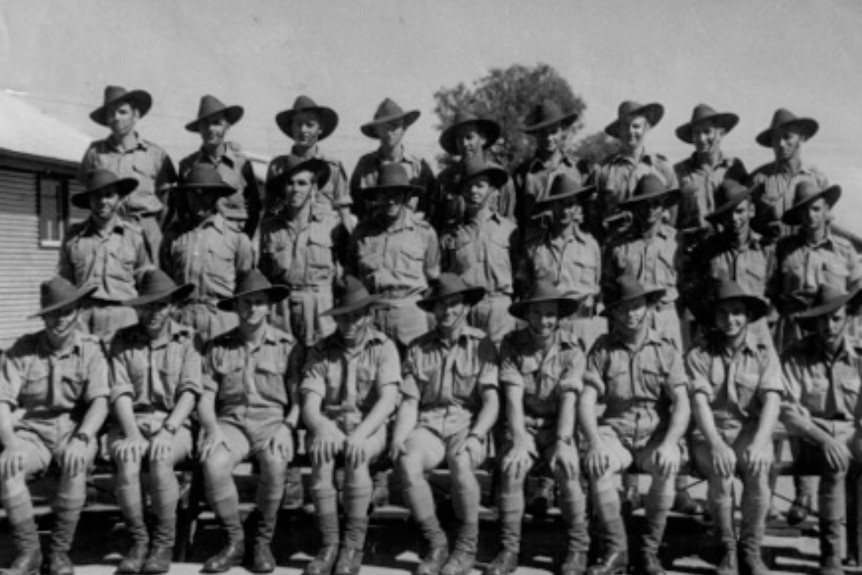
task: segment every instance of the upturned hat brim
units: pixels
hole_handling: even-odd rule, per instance
[[[510,305],[508,310],[511,315],[522,320],[526,320],[526,315],[530,306],[545,303],[556,303],[558,307],[557,317],[562,318],[567,317],[577,312],[580,307],[580,300],[569,297],[561,296],[563,297],[555,297],[537,298],[515,302]]]
[[[463,296],[467,304],[472,306],[481,301],[485,294],[485,289],[481,287],[468,287],[458,291],[445,294],[433,295],[428,296],[418,301],[416,305],[421,309],[427,312],[432,312],[435,305],[439,301],[459,296]]]
[[[419,186],[411,184],[385,184],[383,185],[376,185],[361,189],[361,193],[362,197],[372,197],[380,193],[387,192],[404,192],[410,195],[419,195],[425,190]]]
[[[674,188],[672,189],[649,193],[638,196],[634,196],[628,199],[623,201],[618,204],[619,209],[624,210],[629,210],[635,205],[639,203],[657,198],[662,198],[665,204],[675,203],[679,201],[681,193],[680,188]]]
[[[803,329],[810,330],[814,329],[815,320],[820,317],[831,314],[843,306],[847,306],[856,310],[862,302],[862,287],[858,286],[842,296],[793,314],[793,316],[798,322]]]
[[[607,317],[613,309],[624,303],[635,300],[641,297],[645,297],[649,305],[655,305],[664,295],[666,290],[663,288],[646,288],[641,293],[625,296],[606,304],[600,315]]]
[[[140,296],[123,302],[122,305],[126,307],[139,307],[166,300],[170,300],[173,302],[181,301],[187,298],[195,290],[195,284],[191,283],[187,283],[159,293]]]
[[[713,114],[699,119],[695,122],[689,122],[680,126],[676,130],[676,134],[679,139],[686,143],[693,144],[693,129],[696,125],[708,122],[713,123],[725,129],[725,133],[729,133],[739,123],[739,116],[733,113],[726,112]]]
[[[661,120],[664,114],[664,108],[661,104],[655,103],[650,103],[635,109],[627,113],[627,116],[641,116],[645,117],[652,127],[656,126]],[[619,139],[618,129],[621,118],[618,118],[606,126],[604,131],[607,135]]]
[[[114,188],[121,197],[127,196],[135,190],[138,186],[138,181],[134,178],[120,178],[110,183],[96,188],[86,190],[73,195],[70,199],[70,203],[74,206],[80,209],[85,210],[89,209],[89,201],[90,195]]]
[[[564,200],[572,198],[578,198],[591,195],[596,192],[597,189],[595,185],[589,185],[569,192],[546,197],[536,202],[534,206],[536,208],[543,207],[541,208],[549,207],[555,203]]]
[[[298,172],[307,170],[316,174],[316,184],[318,189],[322,189],[329,180],[331,174],[331,170],[327,162],[318,158],[311,158],[285,170],[273,178],[269,185],[276,187],[285,186],[288,179]]]
[[[411,110],[398,114],[394,114],[378,118],[361,126],[360,131],[366,136],[373,139],[379,139],[375,127],[398,120],[403,120],[403,126],[405,130],[415,123],[422,113],[417,110]]]
[[[456,142],[457,132],[463,126],[473,124],[484,134],[487,140],[484,147],[487,148],[491,146],[499,139],[501,132],[501,128],[499,124],[493,120],[481,118],[473,118],[465,121],[454,123],[442,131],[439,141],[440,145],[448,154],[455,156],[459,154]]]
[[[172,190],[181,193],[187,193],[196,189],[202,190],[209,194],[213,194],[220,197],[225,196],[229,196],[236,192],[234,188],[227,184],[203,183],[199,183],[197,184],[179,184],[173,187]]]
[[[200,122],[218,114],[223,114],[230,125],[233,125],[240,121],[244,114],[244,107],[237,105],[231,105],[219,110],[214,111],[198,118],[187,124],[186,123],[185,130],[192,132],[198,132],[199,130]]]
[[[705,215],[703,218],[711,223],[716,223],[725,214],[731,211],[739,204],[743,201],[750,198],[752,196],[753,190],[749,188],[746,192],[719,206],[712,212]]]
[[[816,120],[809,118],[795,118],[795,119],[775,125],[763,131],[756,136],[756,141],[760,146],[771,148],[772,146],[773,133],[777,129],[796,126],[805,138],[809,139],[815,135],[819,129],[819,125]]]
[[[152,104],[152,98],[150,94],[143,90],[132,90],[115,99],[105,103],[90,113],[90,118],[96,123],[103,126],[108,126],[106,115],[107,108],[112,105],[125,102],[131,102],[138,111],[141,118],[145,116],[151,108]]]
[[[508,181],[510,176],[506,170],[501,167],[491,164],[480,170],[469,174],[464,174],[459,186],[460,189],[464,189],[471,181],[483,176],[487,177],[492,187],[499,189],[503,187]]]
[[[530,125],[525,125],[522,131],[528,134],[534,134],[544,128],[558,124],[562,125],[564,129],[570,127],[577,119],[579,115],[577,112],[572,112],[555,119],[550,119]]]
[[[286,110],[277,114],[275,120],[280,130],[291,139],[295,139],[292,133],[292,123],[295,115],[302,112],[311,112],[317,115],[319,119],[321,127],[321,133],[317,141],[322,141],[333,133],[338,125],[339,119],[338,115],[333,109],[322,106],[316,106],[304,108]]]
[[[72,297],[43,308],[28,317],[28,319],[31,319],[44,316],[51,313],[77,304],[82,300],[93,294],[99,287],[95,285],[90,285],[79,288],[76,294]]]
[[[337,316],[351,313],[372,307],[380,301],[380,296],[375,295],[371,295],[366,298],[348,305],[333,308],[321,314],[321,316]]]
[[[800,225],[802,209],[821,197],[825,199],[830,208],[835,205],[840,198],[842,193],[841,187],[837,185],[833,185],[795,204],[785,211],[781,219],[782,223],[792,226]]]
[[[766,316],[769,311],[769,303],[764,299],[754,295],[746,295],[739,294],[729,297],[712,300],[713,307],[725,301],[742,301],[748,310],[749,322],[752,323]],[[710,317],[706,323],[714,326],[715,307],[713,308]]]
[[[236,304],[240,298],[259,293],[264,293],[268,295],[270,303],[276,303],[281,301],[288,297],[290,291],[288,287],[283,285],[270,285],[272,286],[262,288],[249,290],[235,295],[229,298],[224,299],[218,302],[217,307],[223,311],[234,311]]]

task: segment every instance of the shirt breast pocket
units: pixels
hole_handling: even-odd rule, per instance
[[[70,407],[75,406],[84,395],[86,383],[86,377],[76,369],[73,373],[61,375],[61,387],[62,401],[65,407]]]
[[[245,389],[242,366],[230,365],[216,366],[216,380],[218,383],[218,397],[220,402],[232,404],[243,403],[245,398]]]
[[[831,258],[823,263],[822,271],[823,273],[822,282],[826,284],[842,290],[847,290],[850,271],[847,264],[834,258]]]
[[[633,398],[633,391],[631,378],[628,369],[612,367],[607,372],[605,384],[606,386],[606,395],[609,401],[625,401]]]
[[[759,378],[756,374],[738,373],[735,378],[734,383],[738,399],[738,405],[741,410],[747,411],[757,402],[757,392],[759,384]]]
[[[458,398],[465,400],[470,398],[479,391],[476,385],[479,373],[479,367],[474,358],[461,356],[454,362],[453,371],[453,395]]]
[[[228,292],[233,291],[235,276],[234,253],[223,239],[220,241],[210,241],[207,253],[208,263],[207,268],[207,278],[215,284]]]
[[[50,377],[49,369],[45,366],[40,364],[35,364],[26,372],[22,378],[22,386],[19,392],[19,402],[20,406],[26,409],[30,409],[40,407],[44,407],[49,399]]]
[[[331,237],[324,229],[318,228],[312,228],[307,244],[308,252],[308,262],[310,266],[317,268],[326,270],[334,268],[333,255],[333,242]]]
[[[258,392],[275,399],[282,400],[288,399],[286,376],[287,368],[286,363],[273,359],[268,358],[259,362],[255,371],[255,378],[259,387]]]
[[[642,369],[642,385],[640,385],[636,395],[636,399],[655,400],[659,399],[662,393],[663,384],[667,376],[659,367],[653,366],[649,366]]]
[[[424,277],[424,267],[425,247],[419,238],[404,238],[403,243],[400,244],[398,262],[399,260],[399,269],[397,270],[407,276],[414,278],[420,278]]]

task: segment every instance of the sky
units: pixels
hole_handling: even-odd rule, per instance
[[[771,151],[756,144],[753,137],[768,126],[774,110],[781,106],[819,121],[821,131],[804,147],[803,158],[819,167],[845,191],[837,216],[840,223],[862,234],[862,114],[859,109],[862,78],[857,69],[862,56],[862,2],[818,0],[673,0],[651,1],[619,0],[470,0],[316,0],[183,0],[4,0],[0,6],[0,87],[96,138],[106,133],[87,116],[100,103],[106,83],[146,89],[154,96],[154,108],[140,124],[141,135],[166,147],[176,161],[199,146],[199,138],[182,127],[195,117],[200,96],[210,92],[229,104],[243,104],[247,113],[230,135],[247,150],[268,155],[287,152],[290,142],[275,126],[274,114],[290,107],[298,94],[305,94],[340,113],[340,126],[323,146],[351,169],[359,155],[374,148],[374,141],[358,132],[384,97],[391,97],[406,109],[419,109],[423,114],[405,138],[412,150],[430,159],[439,153],[432,95],[437,89],[475,81],[491,68],[543,62],[554,66],[586,103],[582,136],[601,130],[614,118],[621,100],[663,103],[667,114],[649,136],[648,147],[677,162],[692,151],[673,134],[700,101],[740,115],[741,123],[725,138],[724,149],[753,168],[771,159]]]

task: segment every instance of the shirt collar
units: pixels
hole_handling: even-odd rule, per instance
[[[59,359],[66,358],[73,354],[80,354],[82,345],[81,341],[82,337],[82,333],[77,330],[74,332],[72,342],[62,350],[54,348],[49,338],[47,331],[43,330],[38,344],[40,356],[50,356]]]
[[[141,138],[137,132],[134,132],[135,143],[130,149],[120,149],[113,137],[113,135],[111,135],[105,140],[109,148],[114,151],[121,152],[127,152],[139,149],[146,151],[150,145],[145,140]]]

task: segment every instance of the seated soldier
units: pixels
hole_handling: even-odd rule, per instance
[[[721,553],[717,571],[718,575],[737,575],[737,546],[733,520],[733,479],[739,471],[743,485],[740,543],[745,570],[752,575],[767,575],[769,571],[762,561],[760,550],[770,498],[769,476],[773,460],[772,435],[778,416],[783,387],[778,359],[771,341],[762,339],[764,334],[753,329],[753,324],[767,313],[769,305],[764,299],[745,291],[735,282],[724,280],[715,285],[715,294],[711,299],[714,318],[703,318],[705,328],[712,327],[700,343],[689,352],[686,359],[693,413],[696,424],[691,440],[694,461],[708,479],[708,499]]]
[[[299,418],[299,407],[295,397],[302,360],[302,348],[291,335],[269,325],[267,319],[270,306],[288,296],[287,287],[271,285],[259,271],[251,270],[238,282],[234,297],[223,300],[218,304],[221,310],[235,310],[239,319],[239,326],[215,338],[208,344],[203,365],[203,392],[198,407],[202,431],[200,451],[208,502],[228,533],[226,545],[204,563],[202,571],[210,573],[227,571],[242,561],[245,551],[243,528],[240,519],[238,492],[232,477],[233,470],[244,459],[254,457],[261,468],[257,490],[252,571],[262,573],[274,571],[275,563],[270,546],[283,493],[287,466],[294,454],[293,434]]]
[[[468,575],[474,566],[478,542],[480,490],[474,471],[486,456],[485,438],[496,421],[499,408],[497,352],[493,343],[482,331],[466,324],[471,307],[484,297],[484,289],[469,286],[458,276],[444,272],[419,307],[434,314],[437,327],[411,343],[405,358],[402,397],[393,433],[391,455],[401,478],[407,505],[430,547],[416,571],[416,575]],[[447,538],[439,523],[430,486],[425,476],[426,472],[443,463],[447,462],[451,475],[453,504],[459,524],[454,551],[449,555]]]
[[[55,522],[51,533],[47,569],[48,575],[73,575],[74,567],[68,555],[85,500],[87,471],[96,454],[98,446],[96,436],[108,413],[108,368],[100,340],[80,330],[78,317],[81,300],[94,292],[95,287],[78,289],[60,276],[41,285],[41,310],[32,317],[42,317],[46,329],[22,336],[4,356],[0,373],[0,498],[12,529],[16,556],[10,568],[4,571],[9,575],[38,575],[42,566],[42,556],[32,503],[26,479],[43,472],[54,462],[60,467],[60,479],[53,505]]]
[[[319,555],[305,568],[306,575],[330,575],[335,564],[334,575],[357,575],[361,567],[373,489],[369,466],[387,450],[387,423],[397,404],[401,379],[400,359],[394,342],[373,326],[373,316],[370,309],[377,301],[354,276],[348,276],[335,307],[323,313],[336,319],[337,331],[311,348],[304,370],[301,387],[303,419],[309,431],[308,448],[312,464],[312,494],[323,542]],[[337,496],[334,479],[336,465],[343,462],[345,476],[342,500],[346,518],[345,535],[339,552],[339,532]]]
[[[824,284],[819,290],[811,308],[795,315],[798,326],[809,334],[785,350],[781,360],[788,397],[781,411],[781,419],[791,435],[795,462],[801,469],[821,469],[818,498],[820,521],[820,575],[842,575],[841,536],[846,507],[845,478],[851,464],[862,461],[858,423],[860,419],[859,393],[862,386],[862,345],[848,336],[848,327],[860,304],[860,291],[858,287],[847,293],[840,289]]]
[[[579,459],[574,439],[576,398],[581,389],[585,358],[581,343],[560,325],[560,319],[576,312],[580,305],[578,300],[565,298],[548,280],[540,280],[526,297],[510,307],[510,314],[528,323],[526,328],[512,332],[504,338],[501,348],[500,382],[503,387],[506,410],[506,439],[501,452],[502,482],[499,503],[500,508],[502,549],[486,571],[486,575],[507,575],[517,569],[523,516],[525,511],[524,484],[528,473],[532,470],[554,475],[561,490],[560,507],[567,529],[567,553],[559,571],[561,575],[582,575],[586,572],[589,541],[586,520],[585,498],[579,479]]]
[[[145,273],[138,287],[138,297],[124,302],[126,306],[136,308],[139,324],[119,330],[113,341],[110,356],[113,373],[111,396],[114,421],[109,437],[109,443],[116,466],[116,492],[117,500],[133,539],[133,547],[116,569],[119,574],[162,573],[169,571],[175,539],[176,512],[180,494],[174,467],[192,456],[193,438],[189,417],[201,393],[201,358],[194,342],[194,330],[170,320],[175,310],[174,303],[188,296],[195,287],[189,283],[178,287],[162,270],[152,270]],[[149,466],[149,491],[157,522],[151,546],[145,519],[140,476],[145,456]]]
[[[605,312],[611,319],[609,334],[600,337],[588,354],[583,389],[578,408],[578,417],[586,442],[585,468],[591,483],[591,496],[603,537],[604,551],[600,562],[589,569],[590,575],[608,575],[625,572],[628,564],[628,549],[626,531],[620,512],[620,500],[614,484],[614,475],[628,469],[633,463],[651,475],[652,481],[646,501],[646,530],[642,538],[640,572],[646,575],[665,575],[657,555],[674,497],[674,482],[683,458],[681,441],[689,423],[690,409],[681,353],[671,336],[651,328],[653,310],[664,294],[664,288],[644,288],[631,274],[618,277],[615,289],[608,293]],[[596,402],[606,407],[600,419],[596,415]]]

